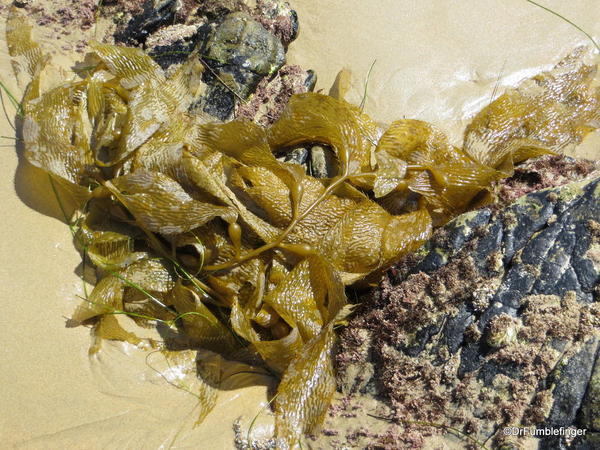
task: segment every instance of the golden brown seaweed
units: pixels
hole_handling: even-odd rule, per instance
[[[138,170],[127,175],[113,179],[111,183],[107,181],[106,186],[133,215],[141,226],[151,231],[166,235],[179,234],[199,227],[216,217],[220,217],[228,222],[234,222],[237,217],[236,211],[229,207],[222,207],[194,200],[176,181],[158,172],[151,172],[143,170]]]
[[[590,88],[598,67],[582,64],[582,47],[564,59],[551,71],[542,73],[524,82],[517,88],[508,91],[482,110],[466,128],[464,142],[464,150],[476,161],[495,168],[501,168],[509,174],[513,163],[544,153],[561,151],[567,146],[579,143],[587,133],[597,128],[599,116],[600,88]]]
[[[300,441],[303,434],[313,432],[322,422],[336,388],[332,358],[332,351],[335,335],[333,329],[333,322],[322,329],[321,333],[308,343],[299,357],[292,361],[283,375],[278,390],[278,396],[276,400],[276,436],[280,439],[282,448],[290,448]]]
[[[9,53],[12,59],[13,70],[18,78],[23,68],[30,77],[35,77],[43,67],[48,60],[48,57],[44,55],[43,51],[40,45],[32,39],[32,29],[27,19],[17,13],[17,8],[13,6],[10,10],[6,25],[6,40],[8,47]]]
[[[126,315],[145,327],[157,320],[179,329],[191,350],[164,354],[168,364],[182,365],[200,377],[189,390],[200,398],[199,422],[215,404],[221,374],[217,363],[194,364],[195,350],[208,349],[232,357],[242,351],[247,355],[258,355],[281,379],[276,400],[276,434],[282,448],[292,446],[321,423],[335,389],[331,351],[335,340],[334,327],[348,312],[344,287],[391,265],[426,241],[434,227],[471,207],[492,182],[510,174],[516,162],[579,142],[599,118],[600,95],[589,88],[596,69],[581,63],[578,54],[568,57],[552,71],[538,76],[498,98],[477,115],[465,131],[463,148],[452,147],[443,133],[425,122],[406,119],[395,122],[384,132],[363,112],[343,100],[343,79],[335,97],[311,93],[293,96],[279,120],[266,130],[251,122],[207,123],[203,117],[186,113],[197,84],[190,61],[169,77],[142,50],[92,43],[91,68],[81,73],[82,79],[41,92],[38,80],[46,62],[41,49],[32,40],[23,20],[13,12],[6,31],[11,56],[24,60],[32,81],[23,100],[25,157],[61,183],[79,202],[76,243],[96,269],[99,279],[93,291],[72,316],[78,322],[95,321],[95,337],[139,344],[143,341],[120,324]],[[297,146],[328,145],[337,156],[339,170],[331,179],[314,179],[299,165],[282,162],[274,156]],[[99,339],[91,351],[100,350]]]

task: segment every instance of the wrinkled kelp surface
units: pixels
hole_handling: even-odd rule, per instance
[[[196,370],[194,392],[200,403],[198,422],[213,408],[220,370],[196,360],[194,349],[209,349],[227,358],[262,363],[281,378],[275,400],[276,434],[281,447],[292,446],[320,424],[335,390],[332,355],[336,327],[347,315],[345,287],[382,270],[422,244],[434,228],[461,212],[490,200],[490,183],[512,173],[513,163],[579,142],[598,120],[600,93],[589,89],[596,68],[582,64],[577,53],[565,59],[553,71],[541,74],[502,96],[478,114],[466,130],[462,149],[451,145],[441,131],[419,120],[399,120],[383,131],[358,108],[340,99],[313,93],[293,96],[280,119],[267,130],[251,122],[207,123],[204,117],[187,112],[199,76],[196,63],[184,63],[168,78],[158,64],[139,49],[91,43],[93,51],[77,69],[75,80],[47,87],[43,76],[49,60],[32,38],[27,22],[13,12],[7,24],[7,40],[16,71],[32,76],[22,104],[26,160],[45,171],[79,207],[75,216],[75,242],[96,268],[99,282],[73,315],[75,322],[93,322],[97,342],[90,351],[99,352],[102,339],[124,340],[137,345],[149,344],[125,327],[116,315],[127,315],[140,326],[163,323],[179,331],[181,352],[163,349],[172,364]],[[281,161],[273,155],[316,143],[333,149],[339,170],[331,178],[319,179],[308,175],[301,165]]]

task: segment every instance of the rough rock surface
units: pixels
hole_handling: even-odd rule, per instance
[[[305,168],[306,173],[316,178],[331,178],[338,174],[339,165],[334,152],[330,147],[322,145],[314,145],[309,148],[300,147],[287,151],[282,155],[276,155],[280,161],[293,163],[301,165]]]
[[[522,438],[502,435],[502,426],[570,427],[588,428],[587,436],[574,441],[559,437],[544,438],[543,449],[569,445],[573,448],[593,448],[600,432],[597,416],[600,406],[600,363],[597,359],[600,346],[600,177],[596,176],[559,187],[549,188],[527,194],[506,208],[491,207],[464,214],[438,231],[422,249],[388,272],[375,293],[365,297],[359,311],[343,334],[337,360],[340,386],[345,393],[371,393],[382,397],[393,408],[388,418],[398,423],[417,422],[456,429],[486,445],[516,447],[522,444]],[[551,166],[558,172],[586,170],[563,158],[545,157],[545,174]],[[516,178],[511,189],[524,189],[531,181]],[[533,161],[522,173],[537,172]]]
[[[258,85],[253,95],[249,98],[247,102],[238,102],[235,114],[237,118],[252,120],[261,125],[268,126],[277,120],[283,111],[289,100],[292,95],[308,92],[313,90],[316,82],[316,74],[311,70],[307,71],[296,65],[284,65],[272,79],[267,77],[263,78]]]
[[[229,14],[210,36],[206,43],[202,47],[201,53],[211,69],[207,72],[209,90],[206,98],[211,99],[217,95],[221,97],[226,96],[230,97],[231,109],[224,109],[216,106],[221,104],[211,101],[207,101],[203,108],[205,112],[224,120],[228,118],[233,112],[235,101],[234,95],[245,100],[254,91],[261,80],[277,72],[283,65],[285,61],[285,53],[284,48],[280,40],[266,30],[262,25],[247,14],[240,12]]]
[[[119,42],[125,43],[130,45],[143,44],[150,35],[166,24],[173,24],[178,4],[177,0],[148,0],[143,3],[135,2],[132,6],[130,12],[132,13],[131,18],[128,22],[115,33],[115,39]]]
[[[220,120],[226,120],[240,116],[264,125],[271,123],[277,118],[291,95],[308,91],[314,87],[315,75],[294,65],[283,67],[287,46],[296,38],[298,31],[298,18],[287,2],[279,0],[224,0],[205,2],[186,0],[136,0],[129,2],[108,2],[102,12],[113,17],[117,27],[114,36],[116,42],[132,46],[140,46],[165,69],[169,70],[182,63],[189,57],[197,57],[204,67],[203,78],[206,88],[201,98],[193,104],[192,111],[206,113]]]

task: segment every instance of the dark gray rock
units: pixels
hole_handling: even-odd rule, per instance
[[[305,169],[307,174],[317,178],[333,178],[338,172],[339,168],[339,164],[334,152],[330,147],[319,145],[314,145],[309,148],[301,147],[285,151],[280,155],[278,155],[278,159],[283,162],[289,162],[302,165]]]
[[[488,236],[495,236],[502,241],[504,250],[503,259],[505,275],[490,302],[490,307],[479,317],[478,326],[481,332],[492,318],[503,312],[514,314],[522,305],[521,300],[530,295],[538,294],[564,296],[567,291],[575,292],[578,300],[590,303],[593,299],[593,287],[598,281],[598,270],[585,255],[590,248],[591,234],[587,229],[588,221],[600,218],[600,201],[596,192],[598,180],[580,186],[573,184],[562,188],[530,194],[500,214],[494,226],[488,226]],[[478,343],[468,344],[461,363],[462,373],[472,370],[478,365],[472,361],[475,355],[480,357],[486,354]],[[576,271],[581,272],[585,266],[585,277],[581,284]],[[474,253],[481,260],[486,254]],[[514,257],[519,251],[519,258]]]
[[[272,75],[283,66],[285,59],[285,51],[283,45],[279,39],[270,33],[258,22],[249,15],[242,12],[236,12],[228,15],[225,19],[202,45],[201,55],[210,68],[206,73],[205,81],[208,85],[208,93],[203,106],[203,110],[223,120],[228,119],[233,112],[233,108],[224,108],[223,105],[235,104],[235,98],[247,99],[263,78]],[[214,103],[213,100],[222,96],[229,96],[231,101]],[[226,85],[225,91],[221,88]]]
[[[589,432],[589,429],[585,434],[585,435],[579,438],[576,438],[571,447],[574,450],[596,450],[600,448],[600,432]]]
[[[307,160],[309,156],[309,149],[301,147],[300,148],[296,148],[286,152],[280,155],[277,155],[277,159],[282,162],[293,163],[301,165],[306,167]]]
[[[427,243],[424,248],[425,252],[424,258],[412,268],[411,273],[426,272],[432,272],[442,267],[448,262],[448,258],[454,256],[461,250],[468,241],[472,240],[477,229],[485,226],[489,223],[491,212],[488,208],[465,214],[458,220],[454,221],[446,227],[446,233],[443,244],[433,240]]]
[[[600,323],[600,180],[597,176],[563,186],[530,193],[504,209],[484,208],[459,217],[438,231],[422,249],[390,271],[377,290],[368,297],[342,336],[341,350],[337,357],[341,387],[351,385],[345,375],[348,367],[356,374],[363,363],[375,369],[373,380],[361,380],[361,385],[376,384],[378,392],[397,408],[399,419],[437,421],[453,426],[464,424],[477,431],[476,438],[482,442],[492,437],[495,446],[512,445],[517,442],[497,432],[506,424],[534,425],[538,427],[575,427],[598,431],[600,412],[600,371],[598,359]],[[346,346],[359,332],[371,336],[370,349],[361,352],[368,356],[364,362]],[[542,443],[544,448],[563,448],[572,441],[549,436]],[[593,436],[578,441],[579,448],[591,448]]]
[[[600,432],[600,359],[596,355],[596,360],[582,405],[580,411],[579,423],[581,423],[583,427],[591,431]]]
[[[316,85],[317,79],[317,75],[315,71],[311,69],[310,69],[308,70],[307,71],[307,76],[304,85],[306,92],[313,92]]]
[[[218,83],[213,83],[208,85],[206,92],[200,101],[198,105],[192,105],[192,110],[199,109],[208,114],[221,120],[228,120],[231,116],[235,108],[235,98],[227,87]]]
[[[142,13],[132,17],[125,27],[117,31],[114,38],[118,42],[134,46],[144,44],[146,40],[149,36],[160,28],[168,24],[172,24],[174,20],[177,6],[177,0],[148,0],[142,5],[143,10]]]
[[[579,411],[591,377],[592,369],[596,359],[598,351],[598,339],[592,339],[586,342],[582,349],[570,358],[562,361],[552,372],[548,378],[547,382],[553,386],[553,392],[554,402],[551,410],[546,420],[545,426],[557,427],[566,427],[574,424],[577,413]]]
[[[213,33],[204,47],[203,55],[208,61],[213,63],[212,68],[225,78],[229,74],[238,85],[236,92],[243,96],[247,96],[260,77],[273,74],[282,66],[285,60],[285,54],[281,41],[271,34],[259,23],[247,14],[239,12],[228,15]]]

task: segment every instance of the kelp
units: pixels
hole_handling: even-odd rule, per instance
[[[493,182],[511,174],[515,163],[540,154],[559,151],[578,142],[598,125],[600,93],[590,87],[596,68],[582,63],[579,52],[567,57],[551,71],[539,75],[508,91],[482,110],[466,128],[462,148],[451,145],[445,135],[431,124],[411,119],[397,120],[384,131],[359,108],[344,101],[341,86],[336,98],[312,92],[293,96],[279,120],[266,129],[250,122],[208,123],[206,118],[187,112],[194,87],[191,60],[168,77],[151,58],[138,49],[94,43],[78,79],[41,91],[46,57],[13,9],[6,29],[11,56],[24,61],[32,78],[23,100],[25,158],[60,182],[78,203],[76,242],[96,268],[98,280],[92,293],[75,312],[72,319],[80,323],[93,322],[96,337],[140,344],[143,340],[121,326],[125,315],[147,327],[154,320],[176,328],[187,359],[194,349],[208,349],[231,359],[260,360],[281,380],[275,400],[276,434],[281,447],[291,447],[320,424],[335,390],[332,356],[336,324],[343,324],[348,311],[345,287],[381,271],[421,245],[431,234],[432,228],[489,199]],[[326,179],[313,178],[301,165],[282,161],[274,156],[316,143],[332,150],[337,160],[337,173]],[[189,386],[202,403],[199,422],[214,405],[218,379],[212,370],[210,382]]]

